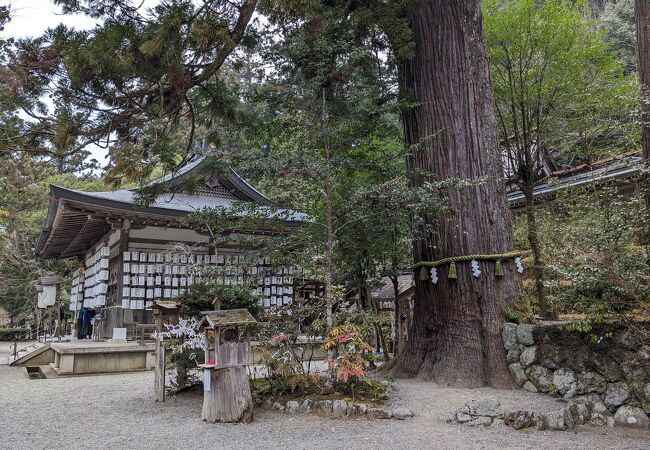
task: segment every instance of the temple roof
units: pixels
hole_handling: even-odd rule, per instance
[[[584,164],[574,167],[554,172],[548,177],[534,187],[533,196],[536,202],[552,198],[560,191],[564,189],[587,187],[599,187],[611,183],[623,184],[640,176],[642,158],[639,151],[634,153],[613,156],[597,161],[590,165]],[[523,192],[513,186],[513,189],[508,191],[507,196],[511,210],[516,210],[524,207],[525,200]]]
[[[50,185],[50,203],[47,217],[35,250],[36,254],[42,259],[55,258],[66,258],[83,254],[112,228],[114,224],[118,224],[125,220],[135,223],[150,224],[168,226],[177,222],[184,215],[207,208],[227,208],[237,201],[248,201],[263,205],[259,208],[272,208],[268,199],[231,169],[225,174],[209,170],[210,157],[196,156],[173,173],[152,182],[148,186],[165,183],[171,192],[161,193],[149,206],[142,206],[137,203],[137,190],[120,190],[104,192],[86,192]],[[304,213],[287,210],[273,209],[289,225],[297,225],[308,219]],[[205,184],[190,192],[174,191],[190,174],[202,177]]]
[[[211,328],[215,328],[227,326],[240,325],[253,325],[258,323],[247,309],[233,309],[229,310],[203,311],[199,312],[203,317],[199,323],[199,327],[207,324]]]

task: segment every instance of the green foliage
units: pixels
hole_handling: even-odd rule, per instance
[[[10,340],[21,335],[30,331],[30,328],[18,328],[15,327],[11,328],[0,328],[0,340]]]
[[[632,72],[636,71],[637,64],[636,43],[636,29],[634,11],[634,6],[635,0],[616,0],[607,3],[599,20],[600,27],[604,30],[605,38],[610,45],[610,49],[616,56],[617,61],[624,67],[627,72]]]
[[[110,148],[112,182],[116,182],[122,177],[142,183],[150,172],[161,166],[170,171],[192,150],[199,116],[205,103],[197,102],[198,89],[212,95],[220,85],[214,81],[228,57],[243,39],[257,2],[252,0],[227,1],[215,0],[198,3],[188,0],[159,2],[152,8],[137,6],[128,0],[104,1],[78,1],[58,0],[65,14],[83,13],[97,19],[97,26],[90,30],[76,30],[60,25],[33,39],[23,39],[0,46],[0,85],[7,86],[0,95],[0,111],[22,112],[29,120],[0,116],[0,148],[19,153],[27,152],[43,158],[61,170],[72,160],[77,166],[88,154],[87,145],[95,144]],[[43,102],[48,96],[53,105]]]
[[[572,191],[561,196],[554,205],[538,210],[539,225],[545,238],[542,242],[544,256],[547,261],[546,275],[549,295],[559,312],[583,314],[588,324],[599,323],[608,318],[620,318],[637,314],[647,314],[650,306],[650,284],[647,247],[643,244],[644,234],[649,226],[647,215],[638,213],[644,210],[643,198],[639,195],[628,198],[620,196],[614,187],[593,192]],[[516,237],[520,245],[524,245],[523,224],[521,219],[518,224]]]
[[[260,349],[265,378],[251,381],[259,403],[265,399],[291,396],[306,397],[323,396],[330,397],[340,395],[380,402],[384,398],[387,387],[384,383],[368,379],[364,373],[374,360],[374,355],[366,341],[372,337],[376,325],[386,325],[390,322],[386,317],[367,311],[351,311],[348,305],[341,305],[334,316],[334,326],[331,330],[326,326],[325,313],[325,302],[321,299],[315,299],[305,303],[294,303],[269,312],[266,322],[258,329],[256,340],[262,344]],[[326,350],[336,347],[340,351],[336,352],[337,376],[333,379],[320,375],[315,355],[321,346]]]
[[[76,261],[61,260],[36,261],[33,251],[47,214],[50,184],[76,189],[91,191],[102,190],[107,188],[101,180],[91,177],[79,177],[72,174],[56,174],[52,168],[37,163],[26,157],[5,159],[0,172],[0,223],[5,225],[7,229],[5,233],[0,234],[0,306],[7,310],[12,320],[26,321],[36,308],[36,289],[33,282],[40,276],[56,274],[65,279],[76,266]],[[64,289],[62,295],[64,301],[68,294]]]
[[[590,17],[585,1],[550,0],[542,3],[534,0],[489,0],[484,3],[486,29],[500,133],[513,165],[519,168],[518,178],[537,177],[541,167],[540,152],[533,154],[532,146],[549,149],[560,163],[579,160],[589,162],[609,153],[632,149],[637,145],[638,131],[634,119],[639,91],[635,76],[626,77],[622,68],[613,58],[603,34]],[[524,167],[534,161],[534,166]]]
[[[219,284],[207,274],[187,288],[184,294],[179,298],[180,304],[179,317],[194,318],[200,320],[200,311],[210,311],[214,309],[213,301],[217,298],[221,301],[221,309],[248,309],[257,320],[261,319],[264,312],[259,299],[248,286],[227,286]],[[202,348],[190,348],[183,345],[189,337],[185,336],[174,337],[169,341],[170,355],[168,361],[168,366],[172,372],[167,390],[174,395],[185,390],[193,388],[201,383],[200,373],[197,368],[204,358],[204,352]],[[199,333],[198,327],[193,327],[192,335]],[[190,319],[188,327],[193,323]]]
[[[201,311],[209,311],[214,309],[213,300],[219,299],[221,303],[221,309],[248,309],[255,318],[259,320],[263,314],[263,308],[258,297],[254,294],[249,286],[226,286],[209,279],[204,278],[191,285],[179,299],[181,304],[180,313],[181,317],[199,317]]]

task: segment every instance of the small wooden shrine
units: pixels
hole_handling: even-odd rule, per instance
[[[202,318],[200,325],[204,329],[205,345],[205,359],[203,364],[204,396],[202,412],[202,419],[212,423],[221,422],[251,422],[253,417],[253,404],[246,366],[252,363],[250,327],[257,323],[248,310],[243,309],[233,310],[201,311]]]

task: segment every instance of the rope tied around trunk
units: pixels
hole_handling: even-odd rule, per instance
[[[476,254],[456,256],[449,257],[434,261],[421,261],[413,265],[412,268],[414,271],[420,268],[420,280],[424,281],[428,279],[429,275],[426,268],[430,268],[434,269],[439,266],[447,264],[450,265],[448,278],[454,279],[457,278],[456,262],[464,262],[484,260],[491,260],[496,262],[495,271],[495,276],[503,276],[504,274],[501,260],[506,259],[519,258],[523,253],[524,251],[516,250],[514,251],[498,254]],[[437,281],[437,275],[434,282]]]

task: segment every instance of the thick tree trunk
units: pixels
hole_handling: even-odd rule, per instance
[[[637,43],[638,69],[642,91],[645,99],[642,103],[644,109],[642,131],[642,143],[644,159],[647,165],[650,164],[650,2],[647,0],[636,0],[635,5],[635,14],[637,34]],[[648,185],[648,177],[646,177],[645,190],[646,205],[648,210],[650,210],[650,188]]]
[[[522,189],[525,199],[525,208],[527,224],[527,237],[533,257],[533,274],[534,278],[535,292],[538,302],[540,316],[545,319],[552,319],[556,318],[554,311],[549,305],[544,286],[545,270],[539,242],[538,231],[534,206],[534,196],[533,192],[534,186],[534,182],[530,180]]]
[[[419,103],[417,107],[404,110],[402,116],[406,142],[413,149],[406,161],[411,174],[424,170],[433,173],[438,181],[453,178],[473,179],[484,176],[502,176],[488,66],[488,60],[482,27],[481,2],[477,0],[427,0],[421,7],[408,13],[415,43],[415,54],[400,70],[400,86],[403,94],[410,95]],[[440,281],[435,285],[428,281],[416,281],[414,320],[407,348],[397,359],[391,370],[396,376],[417,376],[446,385],[466,387],[511,385],[500,336],[503,320],[503,307],[513,302],[519,293],[519,283],[512,261],[504,261],[505,276],[496,279],[494,262],[481,263],[482,277],[473,278],[468,263],[459,263],[457,280],[447,279],[447,267],[440,268]],[[503,183],[488,182],[483,184],[449,192],[449,198],[458,213],[434,224],[434,232],[415,242],[414,249],[415,261],[434,260],[445,257],[478,253],[499,253],[512,250],[510,219]],[[415,184],[424,181],[414,177]]]
[[[204,398],[202,410],[202,419],[210,423],[225,422],[238,422],[247,423],[253,421],[253,404],[249,381],[245,365],[227,368],[215,369],[203,369],[209,371],[204,383]]]

